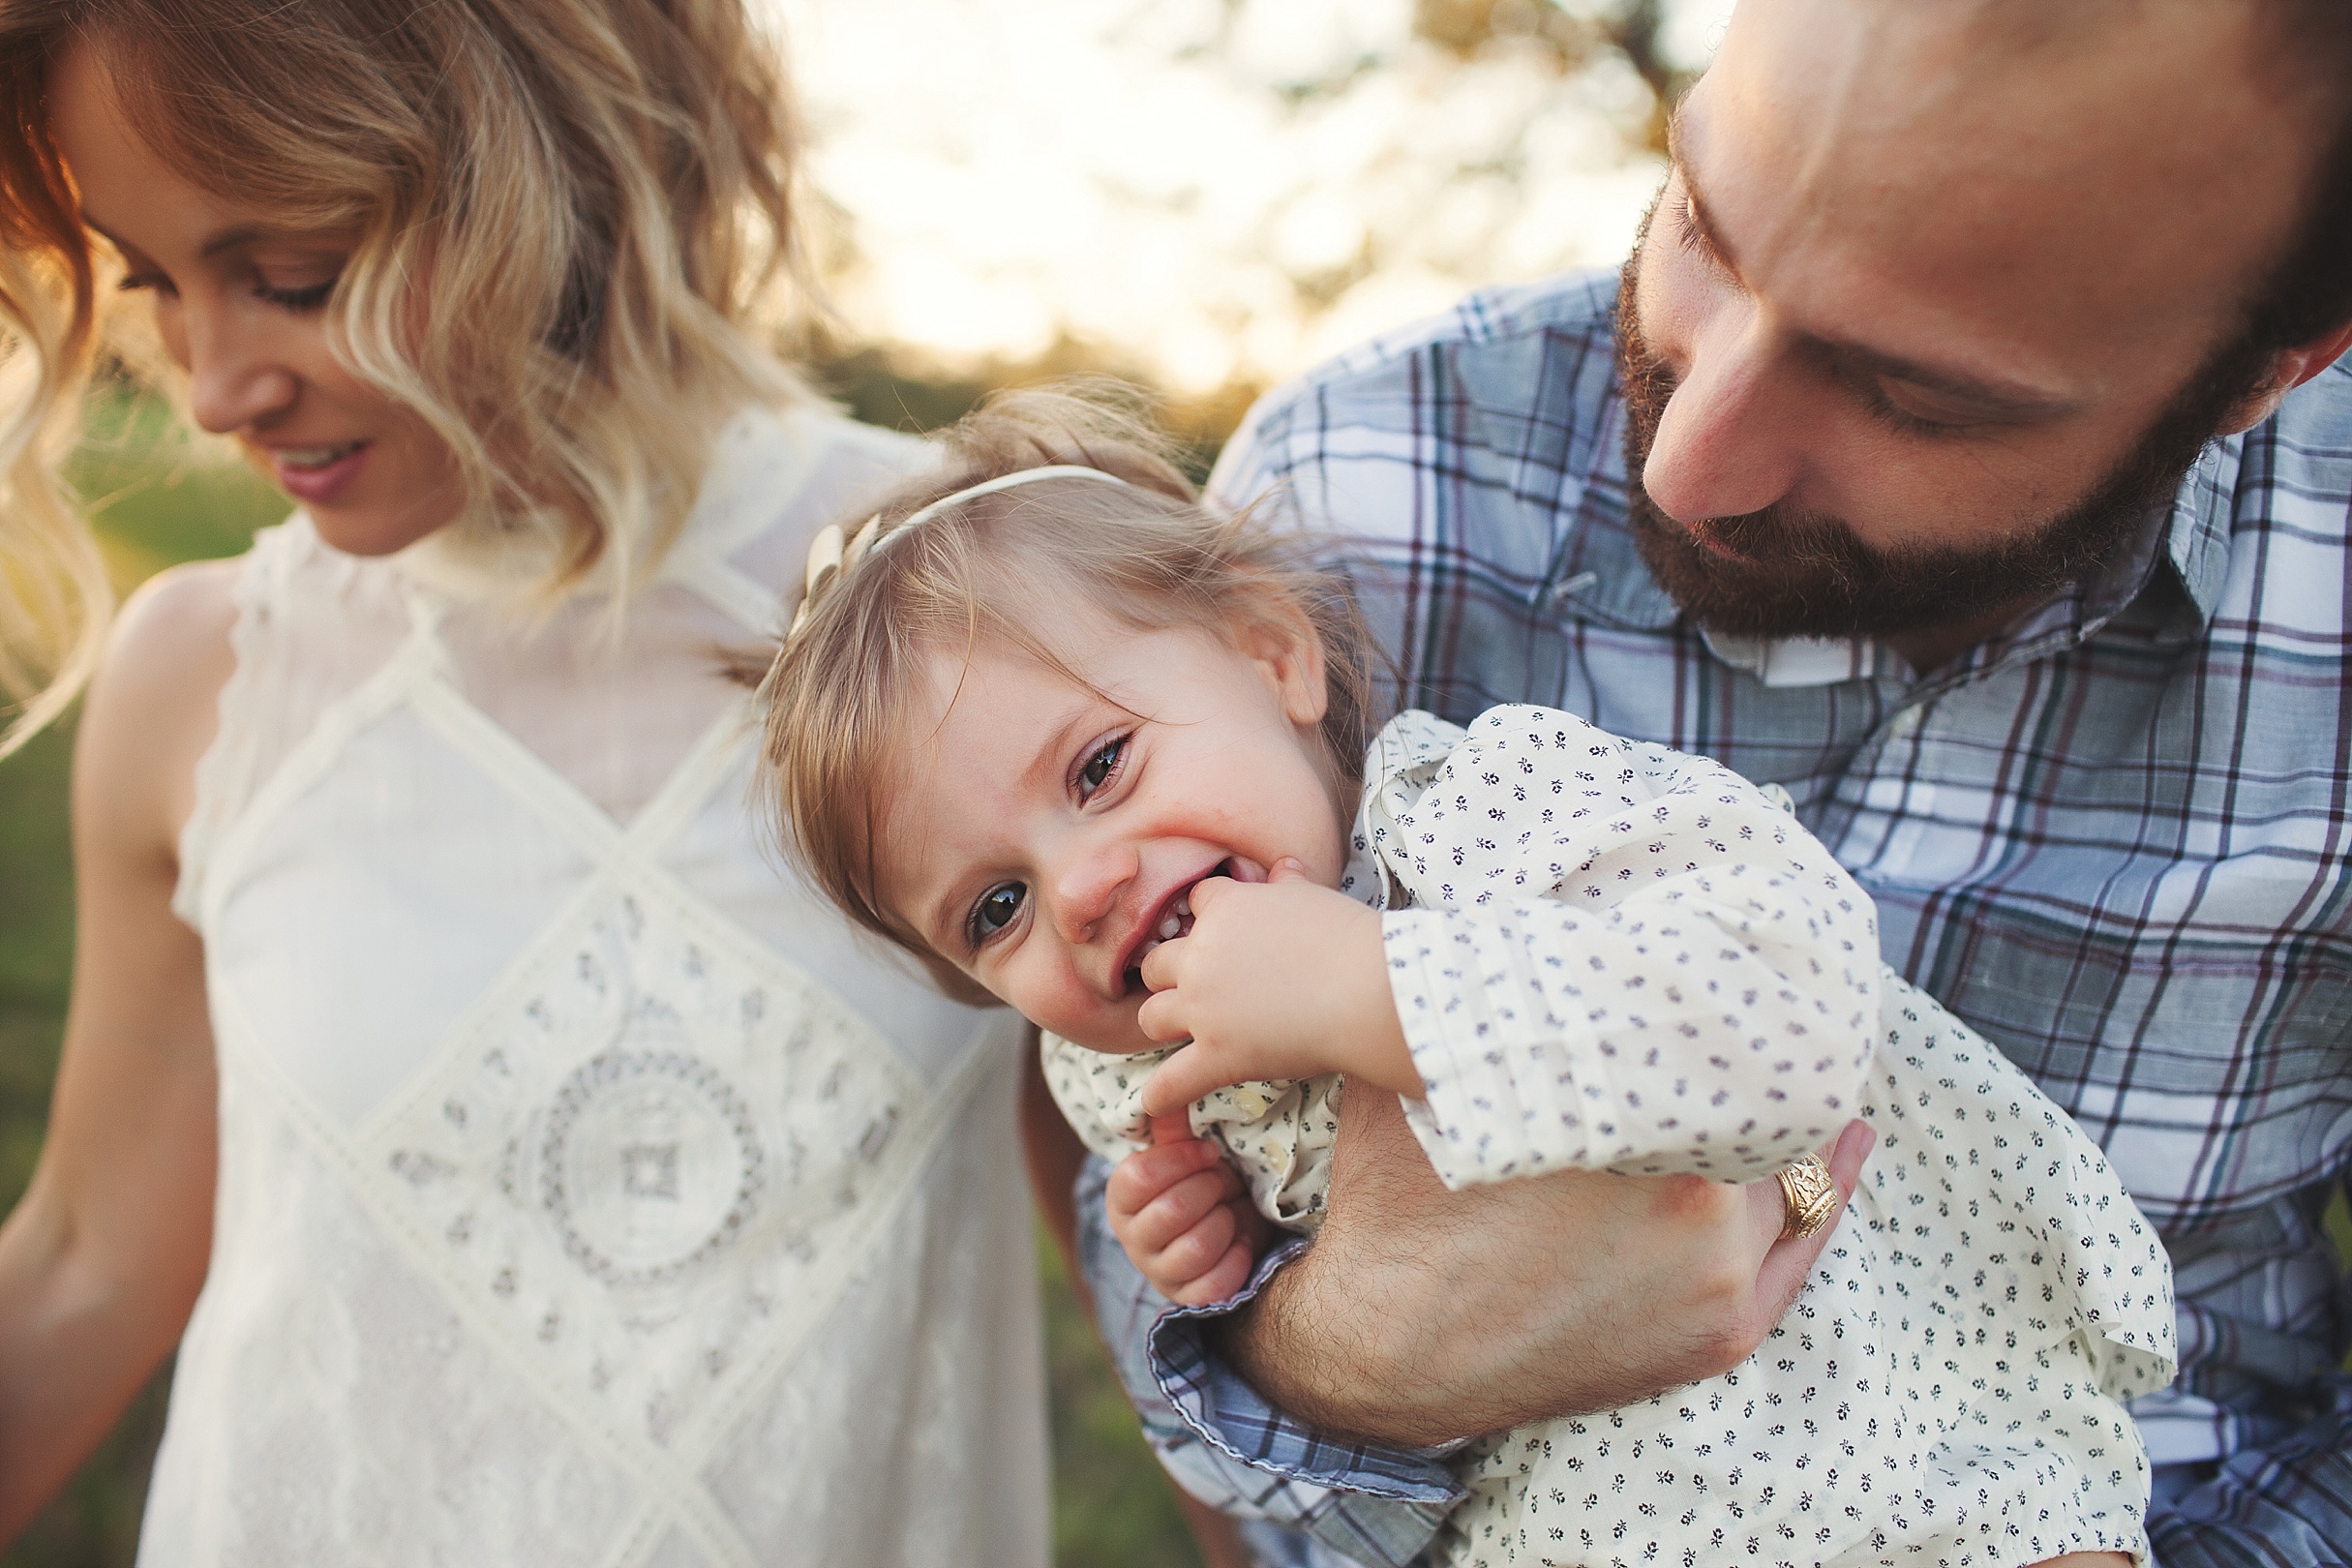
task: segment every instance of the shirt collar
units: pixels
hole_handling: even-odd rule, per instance
[[[2226,582],[2238,487],[2242,472],[2246,436],[2241,432],[2208,444],[2176,491],[2167,534],[2167,559],[2195,607],[2200,632],[2216,612]]]

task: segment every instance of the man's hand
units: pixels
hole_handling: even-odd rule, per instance
[[[1124,1159],[1111,1175],[1105,1192],[1109,1225],[1137,1269],[1162,1296],[1180,1305],[1203,1305],[1228,1297],[1245,1284],[1273,1227],[1258,1214],[1243,1182],[1216,1144],[1192,1135],[1185,1116],[1154,1118],[1154,1146]]]
[[[1297,860],[1284,859],[1260,884],[1219,877],[1200,882],[1190,894],[1193,924],[1187,935],[1159,946],[1144,961],[1141,978],[1154,992],[1138,1013],[1142,1030],[1156,1041],[1191,1040],[1156,1070],[1144,1090],[1144,1108],[1155,1116],[1173,1115],[1214,1089],[1247,1081],[1304,1078],[1335,1071],[1398,1093],[1424,1093],[1398,1019],[1388,980],[1379,913],[1311,880]]]
[[[1804,1242],[1779,1240],[1785,1205],[1776,1180],[1737,1187],[1696,1177],[1641,1178],[1574,1171],[1448,1192],[1436,1179],[1392,1096],[1353,1085],[1343,1100],[1328,1217],[1315,1246],[1224,1325],[1221,1348],[1233,1367],[1275,1405],[1324,1430],[1417,1446],[1623,1404],[1733,1369],[1756,1348],[1800,1289],[1834,1225]],[[1876,1135],[1856,1121],[1827,1153],[1843,1206]]]

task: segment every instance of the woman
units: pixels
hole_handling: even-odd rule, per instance
[[[773,635],[816,528],[922,460],[919,447],[823,412],[758,346],[749,311],[795,239],[790,131],[778,76],[732,0],[0,0],[0,81],[16,128],[0,159],[0,306],[17,342],[1,460],[23,684],[30,626],[65,673],[28,711],[52,712],[89,654],[95,558],[47,465],[73,418],[109,288],[144,295],[197,423],[243,442],[302,507],[242,558],[166,573],[127,607],[91,686],[75,762],[78,964],[48,1143],[30,1190],[0,1234],[0,1533],[14,1531],[64,1478],[176,1341],[181,1358],[146,1518],[141,1562],[1041,1563],[1044,1436],[1027,1219],[1014,1154],[1011,1020],[945,1004],[867,951],[810,895],[779,885],[744,811],[750,736],[726,663]]]

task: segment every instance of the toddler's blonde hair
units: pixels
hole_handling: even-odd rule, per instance
[[[1000,395],[942,436],[947,461],[928,478],[884,502],[873,548],[820,588],[766,681],[766,781],[786,848],[823,892],[859,924],[915,954],[948,995],[982,1002],[987,995],[877,898],[875,851],[912,715],[926,702],[931,659],[994,643],[1018,649],[1075,678],[1050,628],[1074,599],[1139,632],[1193,627],[1230,638],[1253,627],[1312,634],[1323,648],[1328,702],[1319,733],[1335,781],[1355,780],[1369,738],[1369,639],[1343,578],[1313,563],[1307,540],[1205,510],[1162,440],[1146,422],[1099,394],[1030,391]],[[896,539],[890,532],[914,513],[962,489],[1026,469],[1057,465],[1088,467],[1129,481],[1115,486],[1081,475],[1045,479],[953,504]],[[853,535],[866,517],[842,520]]]
[[[799,138],[780,64],[735,0],[0,0],[0,692],[27,705],[0,734],[1,756],[59,710],[96,664],[110,598],[95,543],[57,478],[56,465],[75,437],[106,282],[46,120],[46,81],[67,50],[98,50],[110,87],[158,158],[197,186],[298,232],[350,232],[357,245],[328,309],[335,350],[362,380],[420,414],[454,454],[467,498],[460,533],[512,555],[555,595],[603,562],[622,592],[644,580],[687,515],[717,432],[739,407],[799,397],[798,383],[750,330],[753,306],[780,272],[800,276],[794,188]]]

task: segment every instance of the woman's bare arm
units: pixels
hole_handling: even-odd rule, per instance
[[[213,734],[218,694],[229,672],[230,567],[211,565],[168,573],[132,602],[86,707],[75,749],[73,811],[78,906],[73,994],[46,1140],[27,1193],[0,1228],[0,1541],[14,1536],[95,1445],[177,1340],[204,1276],[209,1251],[215,1170],[215,1074],[198,938],[168,910],[177,873],[176,839],[193,801],[193,767]]]

